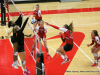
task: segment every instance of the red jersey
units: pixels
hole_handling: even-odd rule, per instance
[[[73,37],[72,32],[71,34],[69,30],[68,30],[64,32],[64,39],[66,40],[66,44],[74,45],[73,44]]]
[[[46,37],[47,29],[45,26],[42,28],[39,26],[35,29],[37,29],[37,35],[38,33],[39,37],[44,38]]]
[[[42,13],[41,12],[39,9],[37,12],[36,8],[34,11],[35,19],[42,19],[42,18],[41,14],[40,16],[38,15]]]
[[[73,45],[73,36],[71,32],[67,29],[58,27],[59,26],[49,25],[51,26],[64,32],[64,37],[66,41],[66,45],[67,44]]]
[[[100,40],[99,36],[95,36],[95,38],[92,38],[92,43],[89,45],[94,45],[92,44],[96,43],[96,45],[100,45]]]

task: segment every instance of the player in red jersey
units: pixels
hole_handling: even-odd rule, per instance
[[[95,42],[95,44],[91,49],[92,54],[93,53],[95,61],[93,65],[91,66],[93,67],[98,66],[98,61],[100,58],[100,57],[97,53],[99,52],[100,48],[100,40],[97,30],[94,30],[91,32],[92,42],[91,44],[87,44],[88,47],[94,44]]]
[[[63,39],[62,34],[60,31],[60,35],[63,42],[66,42],[66,45],[58,48],[56,51],[57,54],[60,55],[63,60],[64,61],[60,64],[63,64],[69,62],[70,60],[65,53],[66,52],[72,50],[73,46],[73,34],[72,36],[73,30],[73,24],[72,22],[69,26],[66,24],[62,27],[64,28],[57,27],[59,26],[52,25],[46,22],[45,22],[47,25],[52,26],[52,27],[60,30],[64,32],[64,36],[65,36]]]
[[[37,21],[37,23],[35,26],[35,28],[37,24],[38,24],[38,26],[41,19],[42,21],[41,11],[39,9],[39,4],[37,4],[36,7],[36,9],[34,9],[34,13],[33,18],[34,16]]]
[[[49,51],[48,50],[46,37],[47,29],[44,25],[44,21],[42,19],[40,22],[40,27],[39,25],[36,29],[37,33],[37,38],[40,37],[43,39],[44,46],[46,50],[47,54],[47,59],[50,59]],[[35,39],[35,40],[32,47],[32,53],[34,54],[35,47],[36,45],[36,41],[39,39]]]

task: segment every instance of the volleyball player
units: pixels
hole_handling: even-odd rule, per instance
[[[63,42],[66,42],[66,45],[58,48],[56,51],[57,54],[60,55],[63,60],[63,63],[62,61],[61,65],[70,61],[70,60],[65,53],[66,52],[71,51],[73,47],[73,34],[72,36],[73,30],[73,24],[72,22],[69,26],[66,24],[62,27],[64,28],[57,27],[59,26],[52,25],[46,22],[45,23],[50,26],[51,26],[56,29],[58,29],[64,32],[64,35],[65,37],[62,36],[62,32],[60,32],[60,35]]]
[[[33,15],[34,13],[33,17],[34,19],[34,16],[37,21],[36,25],[34,26],[35,28],[38,23],[38,26],[41,19],[42,21],[41,11],[39,9],[39,4],[37,4],[36,6],[36,10],[35,8],[34,11]]]
[[[15,69],[18,69],[18,67],[17,66],[20,66],[18,62],[17,39],[16,39],[16,33],[14,33],[14,31],[13,31],[13,36],[11,36],[11,41],[13,45],[13,49],[14,49],[13,60],[14,61],[12,65]],[[22,17],[23,15],[22,15],[22,12],[21,14],[15,22],[14,21],[9,21],[8,26],[9,28],[12,27],[13,28],[15,25],[18,25],[20,28],[22,24]],[[12,31],[8,31],[8,33]],[[8,34],[9,35],[9,34]]]
[[[0,12],[1,10],[1,0],[0,1]]]
[[[23,74],[30,75],[28,70],[27,69],[25,65],[25,56],[24,43],[24,35],[23,31],[30,16],[30,14],[29,14],[22,27],[21,29],[18,25],[15,25],[11,31],[15,31],[13,32],[17,33],[16,40],[17,38],[17,42],[18,46],[17,44],[17,50],[20,55],[21,61],[22,66],[24,70],[23,69]],[[11,33],[11,32],[10,31],[10,33]]]
[[[87,44],[88,47],[94,44],[95,42],[95,45],[91,48],[91,52],[92,52],[95,60],[93,65],[91,66],[94,67],[98,66],[98,60],[100,59],[100,55],[99,57],[98,53],[100,50],[100,40],[97,30],[94,30],[91,32],[92,42],[91,44]]]
[[[45,48],[47,53],[47,59],[50,59],[49,51],[48,50],[46,37],[47,29],[44,25],[44,21],[42,19],[40,22],[40,27],[39,25],[36,29],[37,32],[37,36],[38,34],[37,38],[38,38],[38,35],[39,37],[42,38],[44,45]],[[33,44],[32,49],[33,55],[34,53],[34,52],[36,45],[37,40],[36,38]]]

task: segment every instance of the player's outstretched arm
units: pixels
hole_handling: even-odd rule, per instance
[[[60,27],[47,23],[49,22],[45,22],[46,24],[47,25],[48,25],[56,29],[58,29],[64,32],[65,32],[69,29],[61,28]]]

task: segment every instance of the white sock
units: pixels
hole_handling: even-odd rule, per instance
[[[61,55],[61,58],[64,59],[64,57],[65,56]]]
[[[49,55],[49,53],[46,54]]]
[[[14,61],[17,63],[18,63],[18,60]]]
[[[28,70],[24,69],[22,70],[26,71]]]
[[[66,54],[65,57],[66,58],[68,58]]]
[[[97,63],[97,60],[95,60],[95,63]]]
[[[16,63],[16,61],[14,61],[13,64],[14,66]]]

